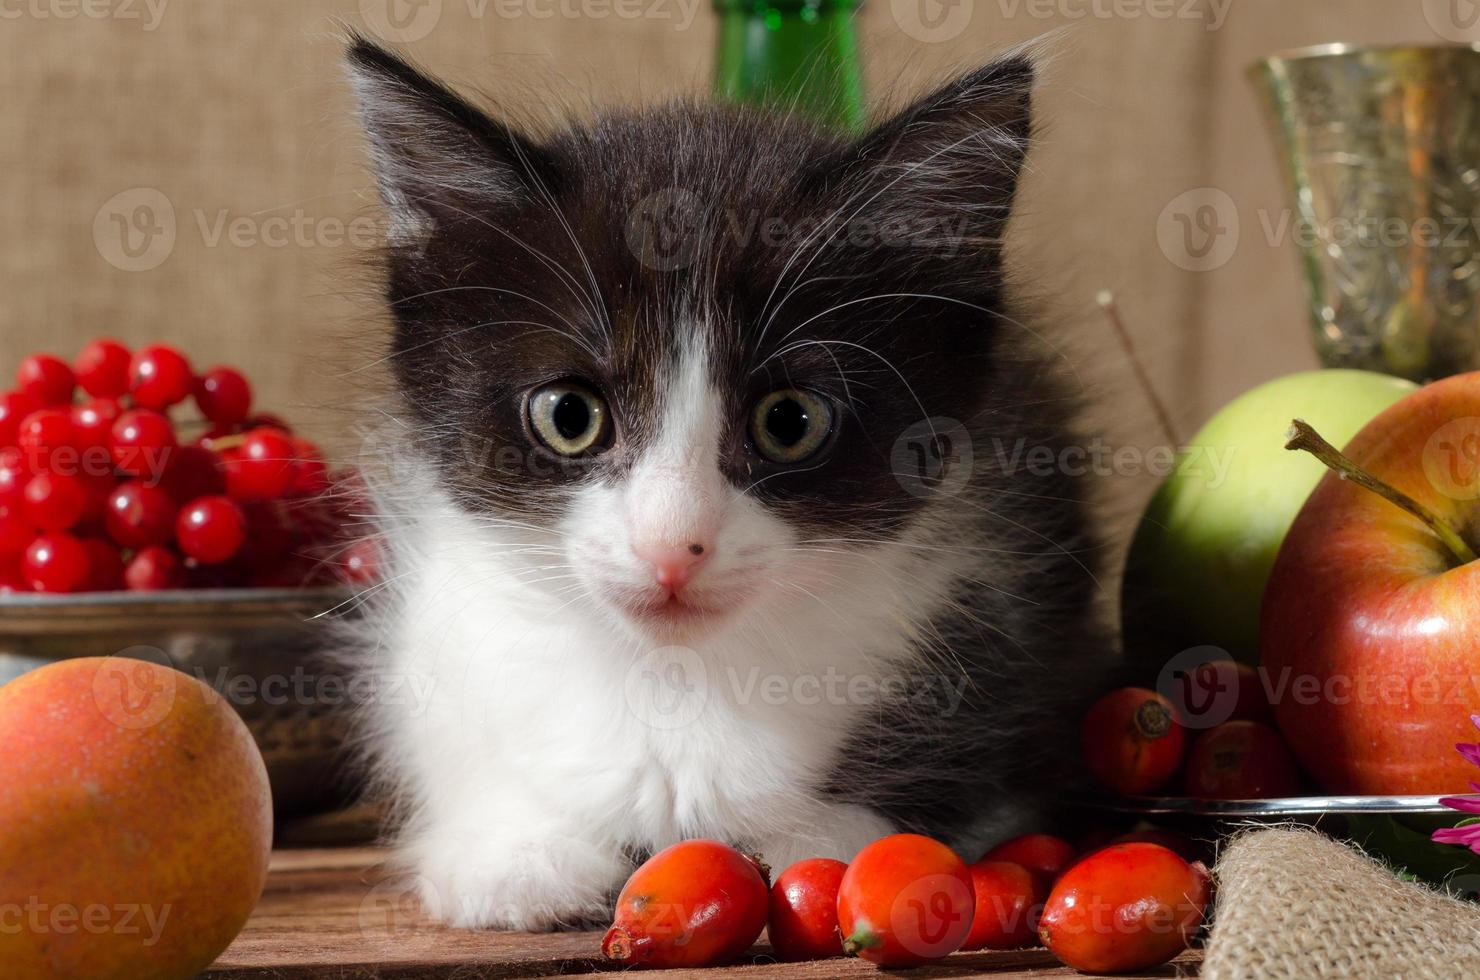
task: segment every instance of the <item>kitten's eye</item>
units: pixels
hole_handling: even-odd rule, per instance
[[[580,456],[600,447],[606,441],[611,425],[606,405],[601,397],[587,387],[575,382],[559,382],[538,388],[528,397],[527,410],[530,429],[540,442],[556,453],[568,457]]]
[[[763,396],[752,410],[750,429],[752,441],[758,451],[770,461],[781,464],[797,464],[814,455],[825,443],[833,425],[833,409],[827,401],[813,394],[796,389],[780,389]]]

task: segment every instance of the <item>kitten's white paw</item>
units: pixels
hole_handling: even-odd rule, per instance
[[[487,928],[518,931],[543,931],[607,918],[613,893],[629,866],[619,854],[577,838],[544,838],[509,835],[484,836],[474,840],[450,835],[434,841],[424,837],[413,849],[411,859],[419,874],[422,903],[431,916],[457,928]]]
[[[896,832],[896,828],[877,812],[865,807],[853,805],[836,805],[823,808],[807,832],[773,835],[759,842],[760,855],[776,875],[795,862],[809,857],[826,857],[848,862],[865,846],[873,841]]]

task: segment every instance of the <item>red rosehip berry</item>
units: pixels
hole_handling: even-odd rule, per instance
[[[115,340],[103,338],[91,342],[83,348],[75,362],[75,373],[77,381],[86,392],[94,398],[118,399],[129,393],[132,355],[128,348]]]
[[[168,418],[157,411],[138,409],[123,413],[112,428],[113,458],[117,469],[126,475],[155,477],[165,469],[178,445],[174,430]]]
[[[1185,777],[1185,793],[1191,797],[1205,799],[1266,799],[1298,795],[1300,785],[1299,771],[1293,756],[1280,735],[1268,726],[1254,721],[1238,720],[1223,723],[1201,734],[1194,742],[1188,756]]]
[[[1031,944],[1037,923],[1034,919],[1036,905],[1040,899],[1041,877],[1021,865],[1008,861],[984,861],[970,866],[976,905],[971,930],[961,948],[965,950],[993,949],[998,950],[1018,949]]]
[[[246,521],[241,509],[229,498],[217,496],[200,498],[188,504],[179,512],[176,523],[176,541],[186,555],[205,565],[220,564],[238,555],[246,540]]]
[[[776,957],[783,962],[795,962],[843,956],[843,950],[837,912],[837,894],[847,867],[843,862],[824,858],[811,858],[792,864],[777,878],[771,890],[767,934]]]
[[[1165,691],[1181,724],[1190,730],[1206,730],[1229,720],[1272,721],[1273,712],[1262,677],[1256,668],[1225,658],[1206,661],[1189,671],[1180,671],[1173,675],[1174,682]]]
[[[17,388],[43,407],[71,405],[76,382],[72,369],[64,361],[47,354],[36,354],[22,360],[17,371]]]
[[[88,552],[77,538],[65,533],[53,532],[39,535],[26,550],[22,564],[22,571],[30,588],[35,592],[50,593],[71,593],[81,590],[88,580]]]
[[[188,360],[174,347],[156,344],[141,349],[133,356],[130,369],[130,392],[136,405],[143,408],[161,411],[181,402],[192,394],[194,387],[194,375]]]
[[[1072,863],[1078,852],[1073,844],[1052,835],[1035,833],[1023,835],[995,845],[983,857],[983,861],[1011,862],[1022,866],[1035,874],[1046,889]]]
[[[1164,787],[1181,765],[1185,740],[1184,728],[1176,721],[1172,704],[1157,692],[1138,688],[1121,688],[1097,700],[1082,721],[1081,744],[1087,766],[1100,783],[1119,794],[1131,796],[1151,793]]]
[[[110,538],[124,548],[137,549],[169,543],[174,535],[178,509],[174,499],[168,491],[136,480],[119,484],[108,497],[106,509],[105,526]]]
[[[240,372],[228,367],[214,367],[201,376],[196,382],[194,392],[196,403],[205,418],[218,426],[230,426],[241,422],[249,416],[252,399],[252,392],[249,382]]]
[[[1085,858],[1066,871],[1049,896],[1040,920],[1039,933],[1044,945],[1063,963],[1084,973],[1126,973],[1144,971],[1168,961],[1185,949],[1201,924],[1210,889],[1210,875],[1200,863],[1190,864],[1163,846],[1147,843],[1114,844]]]
[[[127,564],[123,575],[124,587],[131,591],[160,591],[182,589],[187,585],[186,569],[180,557],[166,547],[152,546],[139,550]]]
[[[960,948],[970,932],[976,906],[972,878],[964,862],[945,844],[917,834],[894,834],[867,845],[851,862],[839,888],[838,916],[846,953],[888,967],[915,965],[946,956]]]
[[[723,964],[734,960],[754,943],[766,924],[769,887],[757,863],[727,845],[709,840],[686,840],[661,851],[635,870],[618,896],[612,925],[603,936],[601,951],[610,961],[643,968],[703,967]]]

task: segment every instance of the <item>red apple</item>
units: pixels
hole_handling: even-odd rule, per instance
[[[1466,791],[1474,768],[1452,749],[1473,734],[1468,718],[1480,705],[1480,561],[1474,560],[1480,522],[1480,371],[1444,379],[1406,397],[1370,422],[1345,449],[1347,458],[1430,513],[1428,522],[1360,484],[1360,474],[1327,474],[1302,509],[1279,553],[1264,599],[1261,646],[1263,669],[1280,728],[1306,770],[1329,792],[1359,794],[1434,794]]]

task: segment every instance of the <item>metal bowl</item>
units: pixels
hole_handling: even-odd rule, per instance
[[[0,684],[47,663],[79,657],[122,656],[167,664],[194,676],[216,690],[234,706],[251,731],[265,759],[278,815],[301,815],[330,809],[351,795],[354,788],[340,775],[353,687],[334,659],[336,617],[351,614],[350,595],[340,590],[214,590],[48,596],[0,596]]]

